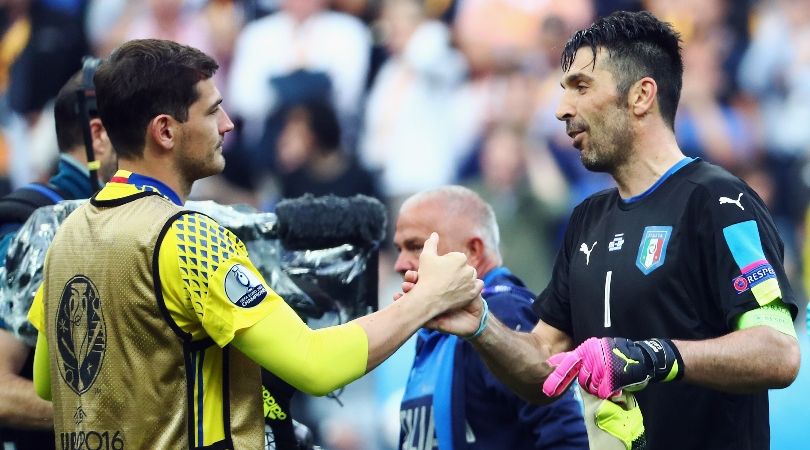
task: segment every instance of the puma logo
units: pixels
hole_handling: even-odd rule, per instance
[[[742,210],[744,210],[744,207],[742,206],[740,201],[743,194],[744,193],[739,193],[739,194],[736,200],[734,200],[728,197],[722,196],[719,199],[719,204],[735,204]]]
[[[612,352],[625,362],[624,369],[623,367],[623,372],[627,372],[627,370],[631,364],[639,364],[639,362],[635,360],[631,359],[622,353],[619,349],[613,347]]]
[[[589,262],[590,255],[594,247],[595,247],[597,243],[596,240],[590,248],[584,243],[581,244],[579,251],[583,252],[586,256],[586,266],[587,264],[588,266]]]

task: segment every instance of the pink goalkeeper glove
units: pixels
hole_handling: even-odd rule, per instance
[[[648,382],[669,381],[680,378],[684,372],[683,362],[677,349],[671,341],[666,339],[653,339],[642,341],[633,341],[623,338],[589,338],[572,351],[556,354],[549,358],[548,362],[557,368],[547,377],[542,390],[547,396],[554,397],[562,394],[576,376],[581,387],[599,398],[608,399],[620,394],[623,389],[634,391],[643,389]]]

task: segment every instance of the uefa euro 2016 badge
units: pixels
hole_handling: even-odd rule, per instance
[[[224,288],[226,295],[231,302],[236,305],[243,308],[250,308],[260,303],[267,295],[267,290],[263,284],[253,272],[244,266],[238,263],[232,265],[225,277],[224,284]]]
[[[636,261],[637,266],[646,276],[653,271],[664,264],[668,242],[672,233],[672,226],[649,226],[644,229]]]
[[[102,313],[102,303],[98,290],[90,279],[82,275],[76,275],[65,284],[59,303],[56,320],[56,340],[58,348],[58,370],[63,380],[76,394],[81,395],[92,386],[100,370],[106,349],[106,330]]]

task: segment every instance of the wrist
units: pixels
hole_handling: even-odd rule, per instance
[[[479,323],[478,328],[470,335],[464,337],[464,339],[469,340],[473,340],[478,338],[485,330],[488,324],[489,314],[489,309],[488,304],[485,299],[482,298],[482,312]]]
[[[681,355],[674,343],[670,339],[657,338],[640,341],[635,342],[642,349],[649,372],[651,382],[661,382],[676,381],[683,377],[685,367]]]

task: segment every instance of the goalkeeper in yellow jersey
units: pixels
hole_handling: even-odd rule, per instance
[[[218,67],[214,59],[193,48],[164,40],[136,40],[125,43],[100,65],[95,77],[100,115],[119,156],[119,171],[103,189],[64,220],[48,252],[43,280],[28,317],[40,332],[35,355],[34,382],[40,396],[53,399],[56,448],[126,449],[159,448],[257,449],[263,446],[264,430],[261,397],[260,365],[307,394],[322,395],[353,381],[378,365],[429,319],[478,298],[482,285],[462,254],[436,255],[438,236],[434,234],[427,240],[420,260],[419,285],[391,306],[343,325],[312,331],[268,285],[249,259],[243,243],[211,218],[182,208],[194,181],[221,172],[225,165],[221,147],[225,134],[234,128],[212,79]]]

